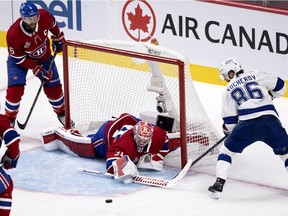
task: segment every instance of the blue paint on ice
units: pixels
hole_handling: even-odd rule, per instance
[[[97,160],[81,158],[69,155],[61,151],[46,152],[40,148],[38,148],[31,150],[22,152],[16,169],[8,170],[8,173],[13,177],[15,188],[34,191],[60,194],[79,195],[88,195],[107,196],[131,193],[137,191],[149,188],[151,186],[147,186],[133,183],[131,184],[123,184],[122,182],[116,181],[112,178],[85,174],[79,171],[78,168],[82,168],[100,171],[105,171],[105,160]],[[173,178],[179,171],[179,169],[165,167],[163,172],[140,171],[141,175],[151,176],[166,179]]]

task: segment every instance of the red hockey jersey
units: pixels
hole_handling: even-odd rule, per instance
[[[59,35],[60,31],[59,27],[56,23],[55,18],[47,11],[43,9],[39,9],[40,18],[37,25],[36,30],[32,33],[26,32],[23,26],[23,22],[22,18],[18,18],[15,23],[11,25],[7,33],[6,38],[8,48],[9,56],[13,58],[17,64],[23,67],[28,69],[32,69],[46,60],[51,56],[50,42],[48,36],[49,31],[54,35]]]

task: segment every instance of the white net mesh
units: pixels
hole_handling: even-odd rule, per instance
[[[84,133],[88,131],[95,130],[101,123],[111,119],[112,116],[118,117],[122,113],[129,113],[138,117],[149,119],[151,123],[155,124],[157,114],[172,116],[176,119],[171,137],[171,143],[179,144],[179,119],[183,114],[186,120],[187,146],[188,158],[195,159],[200,155],[208,148],[219,140],[219,135],[204,110],[194,87],[189,68],[189,60],[184,56],[174,51],[155,45],[147,43],[142,43],[118,41],[105,41],[88,41],[76,42],[70,41],[68,44],[68,67],[66,76],[68,77],[69,83],[68,91],[65,91],[65,95],[69,94],[70,98],[70,115],[75,123],[77,129]],[[184,92],[180,93],[179,72],[179,67],[174,63],[179,60],[184,63]],[[216,149],[202,160],[197,165],[207,165],[215,162]],[[149,56],[150,54],[158,58],[165,57],[176,61],[165,61],[165,63],[143,59],[143,56]],[[167,161],[171,158],[178,160],[181,155],[178,148],[167,156]],[[132,51],[141,54],[141,56],[133,57],[126,56],[122,50]],[[186,103],[185,112],[180,112],[180,104]],[[109,48],[108,50],[96,49],[93,45]],[[157,106],[164,109],[163,114],[157,111]],[[185,93],[185,97],[181,98],[179,97]],[[81,48],[76,44],[81,43]],[[163,108],[161,102],[165,103]]]

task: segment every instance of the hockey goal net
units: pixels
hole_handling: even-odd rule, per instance
[[[131,42],[98,40],[99,41],[67,41],[64,46],[63,55],[64,86],[66,110],[66,125],[72,119],[75,123],[76,128],[83,133],[95,132],[100,125],[114,116],[117,117],[123,113],[128,113],[155,124],[159,124],[169,131],[169,144],[171,152],[164,161],[173,161],[173,165],[178,167],[186,164],[187,158],[195,159],[219,140],[219,135],[204,110],[194,87],[189,68],[189,60],[181,54],[155,44]],[[218,151],[215,149],[199,162],[196,166],[207,165],[215,162],[215,157]]]

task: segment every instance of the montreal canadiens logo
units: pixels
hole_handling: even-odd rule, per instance
[[[129,37],[135,41],[140,42],[145,42],[151,39],[153,36],[155,32],[156,26],[156,18],[154,12],[152,8],[148,3],[147,1],[143,0],[128,0],[125,4],[122,11],[122,22],[125,30]]]
[[[47,46],[45,42],[40,46],[38,47],[30,53],[30,56],[33,58],[40,58],[45,55],[47,48]]]

